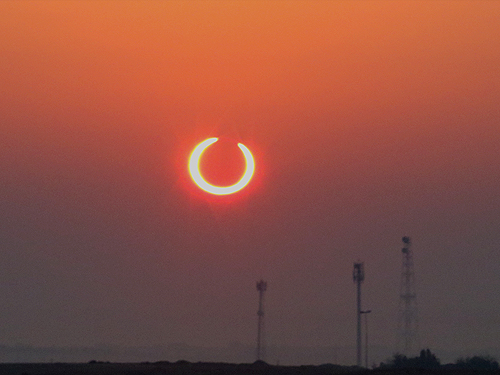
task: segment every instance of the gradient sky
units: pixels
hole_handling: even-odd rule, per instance
[[[103,344],[133,346],[181,343],[211,347],[237,342],[253,344],[256,338],[257,279],[267,279],[266,328],[268,343],[280,346],[354,346],[356,329],[353,261],[364,260],[363,308],[370,308],[370,342],[392,348],[395,344],[403,235],[412,236],[417,284],[421,347],[500,356],[500,149],[500,2],[494,1],[63,1],[0,1],[0,345],[87,346]],[[197,141],[221,135],[244,143],[256,153],[257,177],[246,190],[233,199],[207,197],[194,187],[187,174],[187,158]]]

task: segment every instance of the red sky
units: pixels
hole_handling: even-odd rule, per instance
[[[468,354],[482,350],[499,356],[498,279],[500,137],[500,2],[484,1],[143,1],[1,1],[0,6],[0,250],[1,344],[62,345],[161,345],[177,342],[210,347],[235,342],[254,344],[256,333],[257,279],[267,279],[267,340],[272,345],[349,346],[355,343],[355,293],[351,275],[354,260],[365,261],[364,305],[370,309],[372,344],[394,347],[401,261],[401,236],[413,237],[422,346]],[[225,202],[200,194],[187,176],[187,156],[196,143],[214,135],[246,143],[256,154],[257,177],[241,195]]]

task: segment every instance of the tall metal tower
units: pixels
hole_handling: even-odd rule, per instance
[[[406,355],[413,354],[412,351],[415,350],[418,343],[418,312],[415,285],[415,280],[413,258],[413,253],[411,249],[411,238],[406,236],[402,238],[403,243],[402,254],[403,255],[402,264],[399,307],[398,314],[398,349],[401,353]]]
[[[362,345],[361,340],[361,316],[362,312],[361,307],[361,284],[364,280],[364,268],[363,263],[357,262],[359,263],[354,263],[353,277],[353,281],[357,284],[357,366],[362,366],[361,355],[362,357],[361,348]]]
[[[259,293],[259,308],[257,313],[258,317],[257,345],[256,356],[258,360],[262,360],[265,355],[265,351],[264,328],[264,293],[267,289],[267,283],[261,279],[256,285],[257,289]]]

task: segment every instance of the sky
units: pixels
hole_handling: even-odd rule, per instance
[[[402,236],[411,236],[417,292],[420,347],[435,351],[500,356],[499,274],[500,268],[500,1],[311,1],[305,0],[87,1],[4,1],[0,3],[0,344],[43,347],[158,346],[178,343],[210,348],[236,344],[254,345],[257,336],[258,280],[265,279],[266,343],[276,347],[354,347],[356,340],[356,290],[352,278],[353,262],[364,261],[363,309],[372,309],[369,319],[370,344],[395,350],[402,257]],[[196,144],[209,137],[224,137],[219,156],[203,162],[209,180],[226,167],[240,174],[242,159],[234,145],[240,141],[253,152],[256,164],[255,178],[240,193],[226,197],[212,197],[194,186],[187,171],[188,156]]]

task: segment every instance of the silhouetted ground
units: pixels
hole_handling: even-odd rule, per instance
[[[61,363],[27,364],[0,364],[0,375],[210,375],[318,375],[341,374],[374,375],[397,375],[401,374],[408,375],[465,375],[500,374],[500,370],[465,370],[443,367],[439,369],[426,370],[418,369],[379,369],[369,370],[351,367],[328,364],[317,366],[280,366],[268,365],[264,363],[244,364],[210,363],[191,363],[184,361],[179,361],[174,363],[165,362],[147,363],[119,363],[93,362],[82,364]]]

